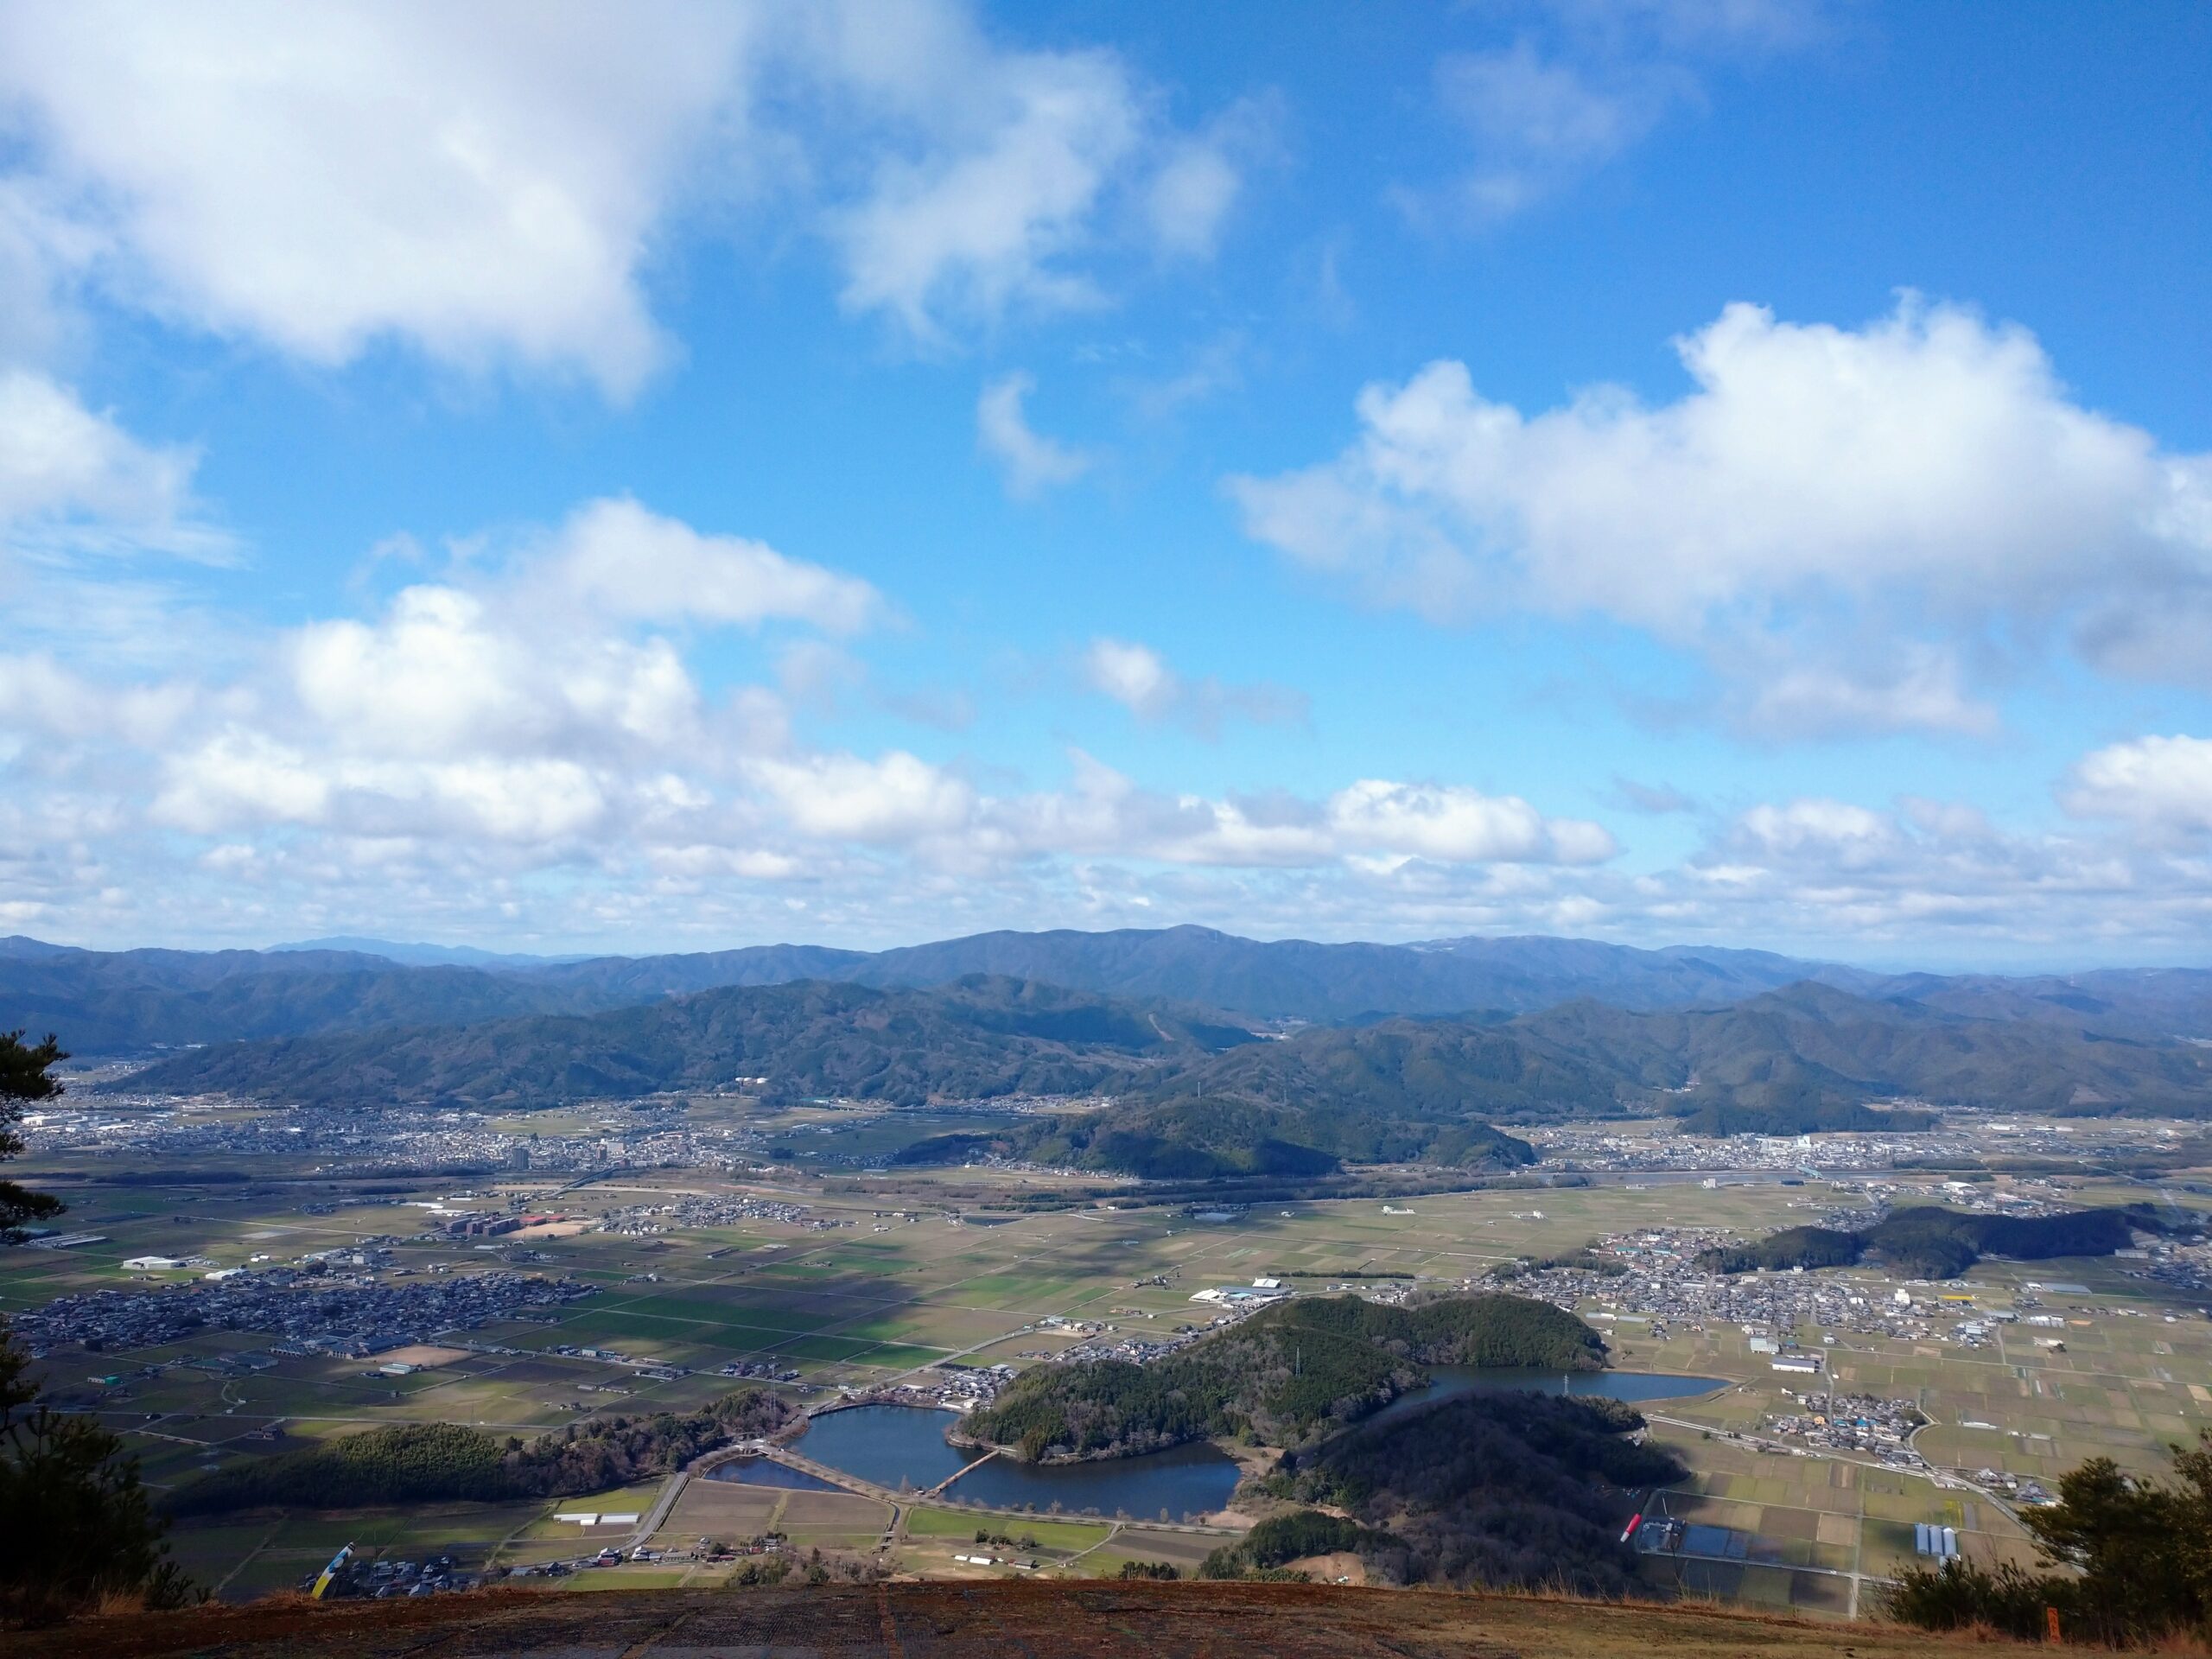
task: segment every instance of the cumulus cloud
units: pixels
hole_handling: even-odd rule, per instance
[[[1357,398],[1362,437],[1332,462],[1274,478],[1231,480],[1249,532],[1311,566],[1349,575],[1373,599],[1448,622],[1504,607],[1612,618],[1699,651],[1724,678],[1737,672],[1756,702],[1751,723],[1985,731],[1993,721],[1967,690],[1956,655],[1962,645],[2077,618],[2084,626],[2212,593],[2212,465],[2162,451],[2150,434],[2073,402],[2031,334],[1908,296],[1891,315],[1859,329],[1787,323],[1744,303],[1676,344],[1693,389],[1656,407],[1617,387],[1599,387],[1535,416],[1481,397],[1464,364],[1438,361],[1401,385],[1371,385]],[[1812,665],[1777,680],[1766,671],[1810,646]],[[1846,647],[1884,639],[1886,661]]]
[[[772,620],[798,621],[840,635],[861,631],[881,614],[881,596],[865,581],[784,556],[758,541],[727,535],[703,535],[680,521],[652,512],[628,498],[589,502],[569,518],[545,556],[532,566],[531,581],[541,593],[550,588],[594,614],[632,621],[666,623],[680,621],[751,627]]]
[[[802,835],[872,843],[909,843],[956,832],[966,825],[976,807],[976,793],[963,780],[911,754],[895,751],[872,760],[849,754],[817,754],[793,759],[772,758],[758,761],[750,769],[789,823]]]
[[[2161,842],[2194,842],[2212,835],[2212,740],[2179,734],[2147,736],[2106,747],[2082,758],[2062,798],[2067,809],[2081,817],[2124,820]]]
[[[0,732],[28,732],[73,742],[111,739],[149,747],[161,744],[193,711],[200,699],[195,687],[178,682],[110,685],[93,682],[42,652],[0,658]]]
[[[2002,830],[1971,804],[1906,798],[1883,808],[1818,796],[1756,804],[1714,829],[1706,845],[1677,870],[1641,879],[1608,898],[1682,934],[1827,940],[1834,947],[2021,952],[2081,962],[2119,957],[2140,962],[2149,951],[2186,945],[2212,918],[2212,867],[2138,833],[2117,837]]]
[[[1231,146],[1167,125],[1154,97],[1110,51],[1007,49],[953,0],[917,0],[898,6],[654,0],[616,12],[582,4],[333,3],[308,12],[258,0],[183,10],[91,0],[79,5],[0,5],[0,132],[14,165],[0,175],[0,294],[30,336],[52,337],[53,296],[79,285],[169,321],[334,366],[390,340],[469,372],[504,365],[582,378],[616,399],[630,396],[672,350],[652,314],[649,282],[676,229],[743,211],[825,236],[842,260],[846,307],[889,314],[919,339],[1014,308],[1090,304],[1100,296],[1084,258],[1125,239],[1109,207],[1150,191],[1155,212],[1127,215],[1141,239],[1189,254],[1206,251],[1237,182]]]
[[[648,241],[688,154],[728,92],[751,10],[663,3],[611,13],[576,5],[334,5],[307,13],[248,0],[193,11],[91,0],[68,8],[13,5],[0,13],[0,83],[24,111],[43,177],[72,194],[73,218],[99,236],[93,271],[117,295],[215,334],[250,335],[319,365],[342,363],[387,334],[462,365],[508,357],[531,366],[578,370],[618,396],[632,391],[664,353],[639,283]]]
[[[1101,880],[1103,868],[1369,880],[1489,882],[1498,868],[1586,868],[1611,860],[1617,848],[1602,827],[1450,782],[1361,779],[1321,796],[1165,793],[1077,754],[1066,783],[1027,788],[963,760],[814,746],[798,734],[786,698],[861,671],[839,636],[867,626],[884,607],[871,586],[742,537],[708,532],[621,499],[587,502],[552,529],[470,543],[464,556],[409,560],[411,582],[360,611],[262,632],[242,625],[199,672],[129,683],[36,652],[0,657],[0,831],[19,838],[0,859],[26,922],[60,916],[144,928],[162,905],[199,938],[253,926],[276,894],[298,923],[457,918],[505,928],[505,906],[575,904],[569,927],[697,926],[780,893],[817,913],[879,917],[931,894],[950,915],[983,895]],[[1229,712],[1270,715],[1279,694],[1184,677],[1142,645],[1102,640],[1087,660],[1107,689],[1143,715],[1210,728]],[[784,683],[706,689],[700,653],[774,624],[759,655]],[[102,910],[116,890],[142,895]]]
[[[95,693],[45,657],[0,658],[0,728],[69,741],[74,764],[140,786],[146,823],[209,836],[310,828],[347,842],[440,842],[471,856],[506,846],[528,862],[570,859],[628,837],[645,842],[749,832],[727,785],[747,760],[787,747],[790,725],[781,698],[756,685],[711,700],[702,690],[675,627],[753,630],[771,620],[837,633],[863,626],[880,607],[869,585],[740,537],[709,535],[622,499],[586,504],[551,534],[524,540],[511,557],[409,585],[372,616],[327,618],[282,631],[246,650],[247,668],[230,683],[174,681]]]
[[[1216,738],[1224,720],[1232,716],[1262,723],[1295,723],[1306,718],[1308,702],[1302,694],[1273,684],[1231,685],[1211,676],[1192,680],[1175,671],[1158,651],[1140,643],[1103,637],[1094,639],[1084,652],[1080,666],[1083,680],[1090,690],[1121,704],[1139,719],[1152,722],[1174,719],[1203,737]]]
[[[1011,796],[975,795],[961,843],[928,847],[931,853],[964,865],[978,859],[1024,860],[1075,855],[1204,868],[1275,869],[1351,867],[1390,869],[1416,861],[1440,868],[1497,864],[1587,866],[1611,860],[1619,849],[1603,827],[1586,821],[1547,817],[1521,798],[1491,796],[1468,787],[1363,779],[1316,801],[1282,791],[1221,798],[1155,791],[1078,751],[1070,788]]]
[[[978,400],[976,416],[979,446],[1001,468],[1007,493],[1018,499],[1030,499],[1081,477],[1092,465],[1091,456],[1034,430],[1028,423],[1024,404],[1035,385],[1033,376],[1017,371],[988,382]]]

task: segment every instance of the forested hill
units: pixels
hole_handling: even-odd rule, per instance
[[[2122,1038],[2044,1019],[1993,1018],[1943,1012],[1918,1001],[1866,997],[1808,982],[1719,1009],[1629,1013],[1585,1000],[1516,1020],[1505,1029],[1548,1055],[1580,1059],[1611,1075],[1624,1089],[1681,1090],[1668,1108],[1713,1133],[1760,1126],[1740,1119],[1755,1112],[1782,1134],[1799,1117],[1806,1128],[1853,1125],[1810,1120],[1876,1100],[1910,1096],[1933,1103],[2048,1112],[2168,1111],[2185,1116],[2212,1113],[2212,1049],[2169,1038]]]
[[[2195,1116],[2212,1112],[2212,1049],[2184,1042],[2108,1037],[2049,1021],[1968,1017],[1868,998],[1807,982],[1724,1008],[1636,1013],[1585,1001],[1508,1021],[1396,1019],[1347,1027],[1308,1029],[1287,1039],[1190,1058],[1145,1073],[1131,1092],[1149,1100],[1240,1100],[1291,1111],[1321,1106],[1356,1124],[1448,1123],[1477,1117],[1519,1122],[1658,1111],[1679,1116],[1697,1132],[1791,1134],[1827,1129],[1920,1129],[1934,1121],[1924,1112],[1880,1109],[1872,1103],[1908,1097],[1945,1105],[2096,1113],[2135,1109]]]
[[[1281,1107],[1218,1095],[1150,1102],[1132,1099],[1103,1110],[1027,1117],[994,1132],[969,1132],[927,1137],[901,1150],[894,1161],[916,1166],[997,1158],[1173,1181],[1205,1180],[1229,1177],[1310,1177],[1331,1173],[1344,1164],[1419,1162],[1465,1170],[1510,1170],[1536,1162],[1534,1147],[1475,1117],[1399,1117],[1318,1098],[1301,1107]]]
[[[1510,1391],[1460,1396],[1397,1419],[1362,1426],[1304,1452],[1294,1451],[1259,1485],[1268,1496],[1341,1509],[1358,1525],[1370,1581],[1531,1589],[1617,1597],[1649,1593],[1637,1577],[1636,1555],[1619,1541],[1636,1488],[1674,1484],[1686,1472],[1669,1447],[1632,1438],[1644,1420],[1622,1402]]]
[[[46,946],[19,938],[0,941],[0,1029],[62,1033],[67,1049],[80,1056],[131,1054],[158,1048],[432,1024],[459,1025],[536,1014],[592,1011],[607,1005],[592,988],[461,966],[406,967],[372,954],[333,950],[189,952],[156,950],[101,952]]]
[[[1708,1133],[1925,1128],[1929,1116],[1878,1108],[1891,1099],[2048,1112],[2212,1114],[2212,1046],[2102,1034],[2047,1020],[1974,1018],[1803,983],[1723,1008],[1635,1013],[1584,1001],[1519,1019],[1393,1019],[1347,1027],[1313,1027],[1274,1042],[1186,1006],[1124,1001],[1020,981],[978,977],[934,989],[886,991],[819,981],[717,991],[603,1013],[213,1047],[162,1062],[130,1081],[135,1088],[340,1103],[450,1101],[506,1105],[728,1087],[738,1077],[766,1077],[777,1097],[844,1096],[903,1104],[1016,1094],[1115,1093],[1126,1114],[1108,1126],[1201,1145],[1205,1114],[1237,1104],[1268,1118],[1262,1136],[1350,1162],[1421,1155],[1445,1130],[1471,1124],[1666,1111]]]
[[[727,1090],[763,1077],[758,1091],[775,1098],[849,1097],[901,1105],[1023,1093],[1073,1095],[1117,1085],[1145,1065],[1252,1039],[1250,1033],[1185,1010],[1119,1001],[1022,982],[980,977],[933,991],[889,991],[815,982],[710,992],[590,1016],[551,1017],[212,1047],[162,1061],[126,1080],[129,1089],[334,1103],[451,1103],[507,1107],[680,1090]]]
[[[1422,1366],[1436,1363],[1539,1367],[1554,1370],[1602,1369],[1605,1344],[1589,1325],[1548,1303],[1504,1294],[1446,1299],[1409,1307],[1385,1306],[1355,1297],[1293,1299],[1142,1367],[1117,1360],[1041,1365],[1025,1372],[992,1404],[962,1419],[958,1433],[976,1443],[1001,1446],[1031,1461],[1133,1455],[1194,1440],[1243,1433],[1274,1446],[1302,1445],[1366,1415],[1423,1382]]]
[[[2137,1232],[2164,1235],[2174,1227],[2151,1205],[2139,1204],[2025,1217],[1961,1211],[1931,1205],[1901,1208],[1870,1227],[1850,1230],[1810,1226],[1784,1230],[1755,1244],[1713,1249],[1700,1254],[1697,1265],[1707,1270],[1728,1273],[1850,1266],[1871,1254],[1896,1272],[1917,1277],[1951,1278],[1967,1270],[1985,1254],[2031,1262],[2074,1256],[2103,1256],[2130,1247]]]

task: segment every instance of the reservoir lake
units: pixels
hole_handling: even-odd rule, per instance
[[[993,1457],[948,1487],[944,1497],[994,1508],[1080,1513],[1192,1521],[1225,1506],[1240,1475],[1235,1461],[1203,1441],[1132,1458],[1040,1465]],[[947,1444],[944,1435],[957,1419],[945,1411],[895,1405],[864,1405],[817,1415],[795,1449],[816,1462],[886,1487],[918,1491],[936,1486],[975,1461],[975,1455]],[[1431,1384],[1391,1403],[1366,1421],[1389,1421],[1451,1397],[1479,1391],[1517,1389],[1644,1402],[1698,1395],[1726,1385],[1724,1379],[1620,1371],[1571,1373],[1433,1366]],[[711,1478],[814,1491],[823,1483],[764,1459],[747,1459],[717,1467]]]

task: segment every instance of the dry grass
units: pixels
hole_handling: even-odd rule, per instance
[[[176,1614],[121,1614],[10,1639],[10,1659],[142,1659],[210,1649],[267,1659],[385,1659],[425,1651],[526,1655],[582,1648],[645,1656],[664,1643],[671,1649],[770,1649],[836,1659],[963,1659],[1027,1650],[1077,1659],[1132,1654],[1169,1659],[1352,1659],[1389,1651],[1437,1659],[1607,1659],[1629,1652],[1653,1659],[1924,1659],[2005,1643],[1986,1634],[1936,1636],[1893,1626],[1819,1623],[1697,1606],[1597,1604],[1537,1596],[1496,1596],[1327,1586],[1014,1580],[983,1584],[918,1583],[742,1590],[604,1592],[589,1599],[501,1588],[465,1595],[374,1603],[311,1604],[296,1596]],[[2201,1659],[2201,1645],[2159,1649]]]

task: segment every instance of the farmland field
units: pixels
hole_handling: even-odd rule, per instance
[[[1451,1287],[1512,1259],[1568,1252],[1595,1237],[1694,1223],[1755,1237],[1859,1196],[1821,1183],[1587,1186],[1252,1205],[1205,1218],[1166,1207],[1020,1207],[1054,1185],[1049,1178],[822,1175],[761,1185],[684,1169],[559,1183],[518,1174],[474,1190],[471,1202],[562,1212],[586,1227],[496,1245],[425,1234],[421,1205],[455,1193],[450,1181],[215,1183],[189,1170],[67,1184],[70,1227],[102,1236],[70,1251],[16,1251],[0,1307],[28,1311],[64,1294],[190,1283],[194,1273],[126,1271],[125,1258],[190,1255],[225,1267],[365,1248],[384,1250],[383,1283],[446,1281],[495,1267],[597,1287],[582,1299],[466,1329],[396,1332],[430,1363],[390,1376],[371,1357],[296,1351],[269,1332],[202,1329],[140,1349],[57,1350],[47,1361],[56,1389],[126,1434],[156,1489],[168,1490],[229,1461],[383,1423],[451,1421],[525,1437],[591,1419],[694,1408],[743,1383],[717,1373],[739,1363],[796,1376],[777,1385],[802,1404],[936,1376],[938,1362],[1034,1363],[1079,1338],[1162,1335],[1213,1317],[1194,1292],[1281,1274],[1308,1293],[1341,1280]],[[2199,1309],[2109,1260],[2021,1264],[1990,1260],[1951,1293],[1999,1315],[2034,1281],[2084,1287],[2049,1301],[2063,1320],[2063,1347],[2040,1346],[2005,1324],[1982,1346],[1834,1332],[1822,1351],[1836,1389],[1911,1402],[1928,1420],[1913,1443],[1937,1468],[2043,1479],[2100,1453],[2145,1472],[2212,1418],[2212,1329]],[[2014,1509],[1979,1492],[1844,1457],[1804,1457],[1745,1440],[1808,1381],[1777,1374],[1735,1325],[1674,1319],[1657,1338],[1648,1323],[1620,1316],[1605,1328],[1617,1367],[1727,1378],[1727,1389],[1650,1408],[1656,1431],[1694,1471],[1664,1503],[1702,1539],[1731,1541],[1713,1558],[1648,1562],[1646,1570],[1686,1587],[1811,1611],[1839,1611],[1910,1553],[1914,1522],[1953,1525],[1974,1560],[2028,1559]],[[416,1513],[193,1522],[175,1530],[179,1559],[229,1596],[296,1581],[340,1544],[523,1564],[578,1547],[545,1504]],[[781,1529],[804,1548],[872,1549],[891,1518],[873,1499],[696,1482],[655,1541]],[[1142,1558],[1194,1566],[1207,1540],[1052,1522],[1070,1536],[1040,1550],[1091,1572]],[[896,1548],[919,1567],[972,1535],[977,1521],[956,1509],[903,1514]],[[620,1232],[623,1215],[686,1198],[753,1201],[784,1211]],[[1585,1315],[1640,1316],[1633,1279],[1601,1287]],[[1840,1275],[1873,1303],[1902,1287],[1871,1268]],[[644,1510],[648,1487],[560,1507]],[[2080,1201],[2132,1196],[2082,1182]]]

